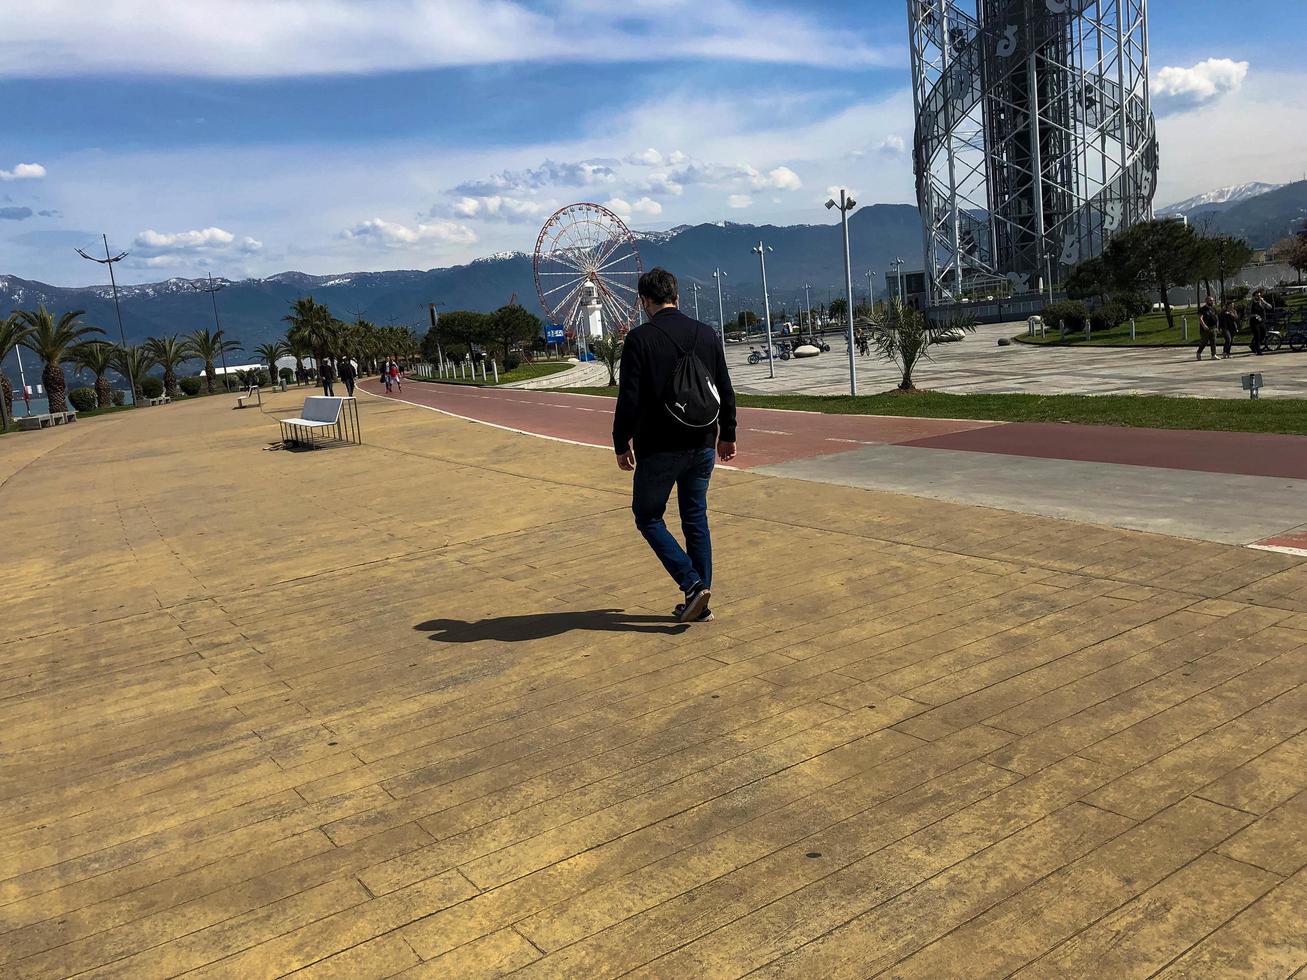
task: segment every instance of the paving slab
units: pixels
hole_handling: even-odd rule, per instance
[[[1307,562],[1302,557],[779,475],[765,466],[715,475],[716,623],[688,628],[667,616],[675,591],[630,524],[629,481],[606,452],[511,432],[373,396],[362,399],[364,445],[301,451],[280,449],[275,416],[294,414],[307,390],[292,390],[238,413],[220,396],[86,421],[46,441],[0,439],[0,524],[8,583],[0,604],[0,971],[6,976],[488,976],[848,974],[1060,973],[1293,974],[1307,965],[1298,929],[1307,861],[1301,830],[1307,654]],[[870,420],[861,454],[996,457],[897,445],[913,432]]]

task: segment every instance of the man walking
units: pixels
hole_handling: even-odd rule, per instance
[[[1252,335],[1251,344],[1252,352],[1256,355],[1262,355],[1266,342],[1266,323],[1272,308],[1270,303],[1266,300],[1262,289],[1258,289],[1254,292],[1250,305],[1250,327]]]
[[[338,373],[340,380],[344,383],[347,393],[347,397],[354,397],[354,392],[356,377],[355,367],[349,357],[345,356],[338,360]]]
[[[320,381],[326,396],[334,396],[334,387],[335,373],[330,358],[324,358],[319,368]]]
[[[1204,348],[1210,346],[1212,360],[1217,360],[1216,341],[1216,334],[1220,324],[1220,316],[1212,296],[1208,295],[1199,315],[1199,327],[1200,337],[1197,350],[1197,360],[1201,361]]]
[[[672,273],[657,267],[639,277],[638,299],[649,320],[627,335],[622,355],[613,436],[619,469],[634,472],[632,509],[637,527],[685,597],[673,614],[683,622],[711,622],[712,553],[707,511],[707,493],[715,461],[729,462],[736,454],[736,405],[722,347],[714,330],[678,311],[678,282]],[[670,533],[663,519],[672,488],[676,488],[685,548]]]

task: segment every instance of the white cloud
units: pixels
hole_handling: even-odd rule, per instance
[[[504,191],[527,192],[551,186],[585,187],[612,184],[617,180],[616,161],[603,159],[592,159],[573,162],[558,162],[547,159],[539,166],[515,170],[505,170],[488,178],[464,182],[453,189],[452,193],[470,197],[483,197],[500,196]]]
[[[891,156],[904,154],[906,151],[906,144],[904,138],[897,134],[890,134],[884,138],[876,148],[878,152]]]
[[[768,188],[780,190],[796,190],[802,188],[802,183],[798,175],[792,170],[785,166],[780,166],[768,172],[766,179],[757,186],[761,188]]]
[[[219,227],[209,227],[202,229],[171,233],[162,233],[149,229],[138,234],[132,243],[138,251],[156,253],[189,251],[224,247],[233,243],[236,238],[233,234]]]
[[[36,163],[19,163],[11,170],[0,169],[0,181],[9,181],[25,179],[42,179],[48,174],[43,165]]]
[[[744,194],[734,194],[729,197],[727,201],[729,207],[733,209],[744,209],[750,207],[753,202],[751,196]]]
[[[470,244],[478,240],[475,232],[465,225],[450,221],[436,221],[429,223],[420,223],[412,227],[378,218],[374,218],[361,222],[343,233],[343,238],[362,241],[386,248],[405,248],[421,244]]]
[[[467,65],[559,61],[622,62],[662,60],[670,49],[682,58],[798,64],[824,60],[833,49],[841,51],[839,65],[854,68],[903,62],[899,47],[880,49],[850,40],[839,24],[828,25],[806,12],[759,7],[754,0],[716,0],[711,4],[681,0],[629,0],[616,18],[607,0],[554,0],[542,12],[524,0],[268,0],[189,0],[185,3],[159,3],[155,0],[118,0],[89,7],[83,0],[45,0],[34,4],[6,4],[4,33],[0,38],[0,77],[61,77],[111,73],[250,78],[382,73]]]
[[[614,197],[605,202],[604,206],[619,216],[625,219],[630,217],[632,213],[632,205],[624,199]]]
[[[664,162],[664,157],[659,151],[653,148],[649,148],[642,151],[630,154],[625,158],[625,162],[634,166],[643,166],[650,167],[661,166]]]
[[[467,219],[479,218],[485,220],[499,219],[509,221],[526,220],[540,216],[547,209],[545,205],[538,202],[500,195],[492,195],[483,197],[462,196],[452,204],[451,210],[455,216]]]
[[[1248,75],[1249,63],[1225,58],[1212,58],[1188,67],[1164,67],[1155,74],[1152,83],[1152,104],[1159,115],[1184,111],[1206,105],[1240,89]]]
[[[633,203],[631,206],[632,211],[653,216],[660,215],[663,210],[662,204],[648,197],[643,197]]]
[[[640,189],[650,194],[655,194],[663,196],[679,196],[683,194],[684,188],[682,184],[671,178],[669,174],[660,172],[651,174],[638,184]]]
[[[673,166],[678,166],[687,162],[689,158],[686,154],[679,150],[672,152],[668,157],[667,162]]]

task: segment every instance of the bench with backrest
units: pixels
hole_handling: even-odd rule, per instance
[[[283,443],[309,445],[315,448],[326,440],[361,443],[359,432],[356,402],[354,398],[325,396],[308,396],[305,400],[300,416],[287,419],[279,419]]]
[[[261,408],[262,404],[260,390],[258,386],[251,386],[248,390],[237,396],[237,408],[244,408],[246,401],[252,398],[257,399],[257,403]]]

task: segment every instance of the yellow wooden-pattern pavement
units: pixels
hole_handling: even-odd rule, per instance
[[[301,453],[267,448],[303,391],[240,412],[218,397],[0,438],[0,977],[551,976],[983,977],[1292,976],[1307,960],[1307,562],[1287,556],[741,473],[718,472],[712,493],[718,563],[716,623],[686,629],[667,619],[676,594],[630,522],[627,482],[608,453],[525,437],[367,396],[361,406],[364,446]]]

